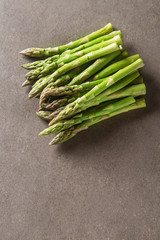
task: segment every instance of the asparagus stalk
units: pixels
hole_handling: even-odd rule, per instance
[[[115,58],[109,63],[112,64],[121,60],[128,57],[128,53],[125,49],[125,51],[122,51],[120,55],[117,55],[119,56]],[[87,76],[88,81],[92,81],[92,79],[97,75],[95,75],[91,78],[89,78],[89,77],[93,75],[91,69],[86,69],[89,73],[88,77]],[[75,77],[72,81],[75,81],[77,77],[77,80],[79,78],[83,78],[81,79],[86,78],[84,77],[88,75],[84,73],[85,76],[83,77],[81,74],[81,72],[79,75]],[[119,67],[119,69],[115,69],[115,72],[120,69]],[[68,85],[72,85],[70,82]],[[112,54],[114,54],[113,52]]]
[[[131,96],[135,97],[143,95],[147,94],[146,93],[146,88],[144,84],[137,84],[135,85],[126,87],[118,91],[116,91],[116,86],[114,90],[114,88],[112,88],[113,94],[108,94],[111,92],[109,91],[108,93],[108,89],[99,95],[92,101],[88,101],[88,102],[85,107],[84,110],[88,108],[99,104],[103,102],[113,100],[124,97]],[[50,125],[56,122],[56,119],[52,119],[52,121],[48,124]],[[114,86],[115,85],[111,86],[114,87]]]
[[[72,61],[87,54],[88,53],[92,52],[99,49],[107,46],[111,44],[116,43],[119,45],[122,45],[123,43],[121,38],[120,35],[118,35],[108,40],[98,43],[87,48],[85,48],[77,52],[71,54],[70,51],[67,55],[67,53],[63,56],[58,59],[57,61],[57,65],[60,66],[61,66],[65,64],[63,63],[67,63]],[[61,64],[62,62],[62,65]]]
[[[82,96],[88,92],[86,91],[87,92],[83,91],[85,92],[81,92],[74,94],[71,98],[67,96],[61,99],[57,99],[50,103],[45,103],[50,96],[50,95],[48,96],[41,94],[40,102],[39,106],[40,105],[42,109],[51,110],[55,110],[55,109],[66,105],[74,101],[78,98]],[[112,86],[105,91],[105,96],[107,96],[114,92],[119,90],[126,86],[133,81],[139,76],[139,72],[137,71],[134,72],[134,73],[128,76],[127,76],[121,80],[117,83]],[[101,100],[97,101],[96,100],[98,96],[94,99],[94,100],[89,102],[91,106],[94,105],[101,103]],[[86,83],[86,85],[90,85],[90,89],[91,87],[90,83]],[[96,82],[95,86],[97,83],[97,81],[94,81]],[[100,79],[99,81],[101,81]],[[102,80],[103,82],[103,79]]]
[[[53,111],[59,108],[67,105],[68,101],[70,101],[70,98],[66,97],[67,98],[57,99],[56,99],[50,103],[48,103],[42,102],[40,106],[40,109],[47,110],[51,110]],[[73,100],[74,102],[74,97]]]
[[[135,97],[143,95],[147,94],[146,93],[146,89],[145,84],[141,83],[143,84],[137,84],[130,86],[124,88],[110,95],[105,95],[108,93],[105,91],[99,95],[97,97],[95,100],[95,104],[93,100],[92,104],[88,103],[88,107],[96,105],[96,101],[99,102],[109,101],[112,100],[124,97],[131,96]],[[93,104],[95,105],[92,105]]]
[[[132,63],[138,59],[140,58],[139,54],[134,55],[123,59],[108,66],[101,71],[91,78],[88,80],[93,81],[106,77],[112,74],[120,69],[125,67]]]
[[[108,34],[95,39],[79,46],[79,47],[73,49],[67,52],[71,54],[79,51],[85,48],[88,48],[98,43],[111,39],[116,36],[119,35],[121,38],[122,36],[121,32],[119,29],[118,31],[114,31]],[[64,53],[63,53],[64,55],[66,54]]]
[[[138,77],[131,83],[128,85],[133,85],[143,83],[143,78],[144,77],[140,76]]]
[[[55,89],[54,85],[47,86],[47,88],[45,88],[41,94],[40,103],[40,104],[45,101],[48,97],[52,96],[57,97],[66,95],[70,96],[83,91],[87,91],[91,89],[95,86],[103,81],[103,79],[102,79],[95,81],[91,82],[87,82],[80,85],[64,86],[56,88]]]
[[[54,86],[57,87],[67,84],[69,81],[82,71],[88,67],[91,63],[91,62],[84,64],[70,71],[58,79],[54,82]],[[37,85],[41,83],[44,79],[45,78],[40,78],[39,80],[35,82],[35,80],[27,80],[22,84],[22,88],[23,87],[30,85],[34,85],[31,87],[33,88]]]
[[[59,58],[59,55],[55,55],[55,56],[50,57],[44,60],[40,60],[29,63],[22,65],[23,68],[30,70],[31,69],[35,69],[42,66],[46,64],[51,64],[51,63]]]
[[[59,86],[64,85],[73,77],[77,74],[81,72],[84,68],[85,69],[86,66],[89,66],[90,63],[87,63],[74,69],[65,74],[58,79],[54,82],[54,86]],[[38,86],[48,77],[43,77],[39,79],[38,79],[32,87],[32,89],[36,88],[36,86]],[[50,77],[50,75],[47,76]]]
[[[52,76],[50,80],[49,78],[49,82],[51,82],[53,81],[63,74],[64,74],[70,70],[76,68],[78,66],[80,66],[85,63],[89,62],[98,58],[114,52],[119,50],[119,46],[115,43],[113,43],[105,47],[99,49],[92,52],[90,52],[79,58],[73,61],[66,64],[60,68],[55,71]]]
[[[41,109],[50,110],[55,110],[61,107],[65,106],[70,103],[74,101],[79,97],[80,97],[86,93],[87,92],[81,92],[83,93],[79,93],[72,95],[74,96],[66,96],[62,98],[53,100],[54,101],[47,103],[49,102],[45,102],[45,101],[40,103],[40,105],[39,105]]]
[[[43,77],[35,81],[36,82],[32,85],[32,89],[33,89],[37,86],[42,83],[44,79],[50,76],[50,75]]]
[[[88,127],[93,125],[101,121],[112,117],[132,110],[146,107],[145,101],[144,98],[142,98],[137,100],[136,101],[136,102],[132,104],[119,109],[107,114],[90,119],[83,122],[70,128],[59,133],[49,144],[49,145],[53,145],[55,144],[64,142],[73,137],[78,133],[81,131],[88,129]]]
[[[40,93],[38,93],[35,97],[39,99],[40,97]]]
[[[122,52],[119,51],[117,51],[115,52],[105,56],[98,59],[91,65],[83,71],[78,75],[74,77],[70,83],[68,85],[80,84],[82,83],[91,76],[93,75],[100,70],[110,62]]]
[[[79,66],[83,68],[80,68],[80,71],[76,71],[76,74],[72,74],[70,75],[69,73],[64,75],[55,81],[53,84],[55,87],[58,87],[66,84],[69,83],[68,85],[74,85],[68,82],[73,78],[73,79],[79,76],[83,70],[88,69],[88,72],[92,70],[87,68],[89,68],[89,65],[91,65],[91,69],[93,66],[93,68],[97,66],[95,66],[97,61],[96,59],[95,63],[90,64],[89,63],[87,67],[87,64],[85,64],[81,66]],[[104,59],[106,59],[106,66],[108,61],[108,64],[111,60],[112,59],[116,58],[114,57],[120,54],[120,51],[117,51],[112,53],[105,56],[104,55]],[[123,52],[121,55],[127,56],[127,51],[124,51],[124,55]],[[88,77],[89,78],[92,73],[93,75],[94,69],[93,72],[90,73]],[[104,64],[105,60],[104,61],[101,65],[98,66],[100,66],[102,66]],[[74,72],[74,68],[73,70],[70,71],[73,72]],[[75,71],[77,69],[76,67]],[[102,59],[101,57],[100,59]],[[83,67],[84,66],[84,69]],[[98,65],[98,63],[97,64]]]
[[[55,88],[53,84],[52,86],[52,83],[45,88],[41,94],[40,101],[39,105],[42,106],[43,103],[47,101],[47,99],[51,97],[51,96],[55,97],[66,96],[71,96],[80,93],[86,92],[90,90],[97,85],[104,81],[104,79],[102,79],[95,81],[91,82],[87,82],[80,85],[65,86],[63,87]],[[109,88],[108,91],[108,95],[114,92],[127,85],[139,76],[139,72],[137,71],[134,72],[134,73],[124,78],[116,84]]]
[[[114,85],[109,88],[105,91],[99,95],[95,97],[95,99],[91,101],[89,101],[89,105],[86,105],[86,107],[89,107],[100,104],[102,102],[108,101],[115,98],[120,98],[131,95],[136,96],[145,95],[146,93],[145,85],[141,85],[138,83],[143,83],[143,78],[140,76],[138,71],[135,71],[134,73],[124,78]],[[84,92],[73,95],[72,97],[65,96],[65,97],[61,99],[55,100],[49,104],[43,104],[40,106],[44,109],[50,110],[54,110],[63,106],[63,107],[74,101],[80,97],[87,93],[88,92]],[[128,89],[129,88],[123,88],[131,84],[139,84],[132,89],[132,87]],[[55,119],[53,117],[53,119],[50,123],[51,126],[54,123]],[[118,91],[121,89],[123,89],[122,91]],[[116,92],[116,94],[112,94],[115,92]]]
[[[43,109],[43,103],[47,101],[47,99],[51,96],[57,97],[65,95],[74,95],[78,93],[82,93],[92,89],[95,86],[100,83],[104,81],[104,79],[102,79],[92,82],[87,82],[83,84],[79,85],[66,86],[57,88],[54,87],[54,84],[49,84],[43,91],[40,98],[40,102],[39,104]],[[137,70],[136,72],[128,76],[111,88],[112,89],[116,89],[116,91],[119,90],[119,86],[121,88],[125,86],[135,79],[135,78],[139,76],[139,74]],[[52,103],[49,107],[49,110],[51,106],[51,110],[53,106]],[[57,103],[58,102],[58,104],[63,101],[58,101],[55,102]],[[108,91],[110,91],[109,88]],[[67,102],[68,98],[67,100],[65,102]]]
[[[28,86],[34,84],[35,81],[33,81],[25,80],[21,86],[23,87]]]
[[[50,114],[49,118],[50,120],[54,118],[58,115],[60,111],[63,111],[61,110],[65,108],[63,107],[61,107],[57,109]]]
[[[118,35],[121,37],[122,37],[122,34],[120,30],[116,31],[112,31],[112,32],[108,34],[97,38],[93,40],[79,46],[79,47],[68,50],[67,50],[61,54],[61,56],[65,56],[67,54],[72,54],[81,50],[92,46],[96,44],[110,39]]]
[[[69,81],[85,69],[93,63],[91,62],[84,64],[74,69],[73,69],[59,78],[53,83],[51,83],[55,86],[54,87],[64,86],[62,85],[68,84]]]
[[[36,80],[49,74],[53,72],[57,67],[57,66],[56,62],[52,62],[52,63],[44,65],[38,68],[34,69],[26,74],[25,77],[26,79],[31,81],[32,80]]]
[[[83,109],[84,110],[93,106],[98,105],[103,102],[110,101],[108,100],[113,100],[119,98],[130,96],[136,96],[143,95],[146,93],[145,90],[145,85],[138,85],[133,88],[132,87],[128,88],[123,88],[126,86],[130,83],[134,81],[139,76],[139,72],[137,70],[136,72],[124,78],[117,83],[112,86],[99,95],[97,96],[92,100],[88,101]],[[53,125],[56,121],[57,116],[56,118],[53,118],[49,124],[49,126]],[[65,105],[67,105],[67,99],[65,98],[63,99],[66,99]],[[73,101],[75,97],[73,95]],[[79,112],[78,110],[75,114]],[[52,109],[47,108],[50,110]],[[76,97],[75,101],[77,99]],[[53,102],[55,102],[54,100]],[[120,90],[122,91],[119,91]],[[68,103],[69,105],[69,102]]]
[[[26,56],[35,57],[47,57],[52,56],[56,54],[60,54],[65,51],[69,49],[72,49],[77,47],[90,41],[113,31],[113,28],[111,22],[104,27],[99,30],[88,35],[84,37],[73,42],[68,43],[68,44],[57,47],[51,48],[29,48],[22,51],[19,53],[26,55]]]
[[[127,51],[126,50],[122,50],[121,54],[114,59],[112,60],[111,64],[112,64],[121,60],[125,58],[129,57],[129,55]]]
[[[42,91],[44,87],[46,87],[47,84],[53,82],[61,76],[67,72],[75,68],[93,60],[119,50],[119,46],[115,43],[114,43],[93,52],[91,52],[67,64],[58,69],[52,74],[51,73],[50,77],[44,78],[43,81],[38,84],[30,91],[29,96],[28,94],[29,99],[36,95],[38,93]]]
[[[101,94],[96,97],[94,101],[88,103],[86,107],[86,109],[104,102],[113,100],[121,98],[131,96],[136,97],[147,94],[146,93],[146,88],[144,84],[139,84],[135,85],[123,88],[123,89],[116,92],[110,95],[109,96],[105,94],[105,91]],[[53,125],[56,121],[55,120],[57,115],[66,107],[63,106],[68,104],[66,103],[62,106],[64,107],[57,108],[57,110],[50,115],[51,120],[52,119],[49,124],[49,126]],[[70,97],[68,100],[68,103],[72,102],[71,101]],[[51,110],[55,110],[53,109],[49,108],[47,109]],[[73,96],[73,101],[74,101],[74,97]],[[78,98],[76,97],[75,97],[76,100]]]
[[[57,116],[56,121],[58,121],[72,116],[76,113],[84,110],[86,106],[86,102],[93,99],[99,94],[108,88],[112,85],[120,80],[126,76],[134,72],[135,70],[144,66],[142,59],[139,59],[137,60],[128,66],[120,70],[114,74],[107,78],[102,82],[96,86],[87,93],[70,104],[66,106],[66,108]]]
[[[91,52],[99,49],[109,45],[113,43],[122,44],[122,41],[119,35],[114,37],[113,38],[103,42],[101,42],[97,44],[85,49],[72,54],[66,54],[62,57],[61,57],[55,62],[53,62],[50,64],[49,65],[47,64],[41,67],[31,71],[28,73],[27,73],[25,77],[29,80],[40,78],[52,72],[56,69],[62,66],[66,63],[70,62]]]
[[[69,86],[71,85],[83,83],[87,78],[89,82],[93,80],[91,79],[95,77],[94,73],[97,72],[106,65],[116,62],[129,56],[127,51],[121,51],[123,52],[117,51],[105,56],[98,59],[91,65],[78,75],[74,77],[70,83],[68,84]],[[119,67],[118,66],[115,70],[116,73],[116,71],[121,69],[121,68],[120,64]],[[114,57],[110,62],[109,59],[113,57]],[[114,56],[118,54],[118,57],[116,57]],[[94,76],[91,78],[90,76],[92,76],[93,74]],[[108,64],[107,62],[107,57],[108,58]],[[127,67],[127,64],[126,65]]]
[[[36,114],[37,116],[44,120],[49,121],[53,118],[50,118],[51,113],[52,115],[52,111],[38,111]]]
[[[63,120],[53,125],[42,131],[39,135],[48,135],[53,133],[57,133],[64,130],[69,128],[82,122],[99,116],[104,116],[102,115],[108,114],[114,111],[123,107],[131,104],[135,102],[135,99],[132,97],[127,97],[123,99],[110,104],[106,103],[106,102],[96,107],[92,108],[80,113],[81,114],[76,115],[72,118],[68,120]]]

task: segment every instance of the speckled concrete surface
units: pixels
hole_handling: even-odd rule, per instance
[[[160,35],[160,4],[158,0],[119,0],[45,0],[0,0],[0,68],[1,76],[0,99],[1,126],[0,137],[0,240],[160,240],[160,76],[160,49],[159,45]],[[47,46],[65,43],[98,29],[104,26],[108,22],[112,22],[115,27],[122,30],[124,42],[130,54],[139,53],[144,60],[146,66],[142,71],[147,87],[147,109],[132,112],[115,118],[93,127],[61,146],[49,147],[48,143],[52,137],[38,137],[38,133],[46,127],[46,123],[36,117],[37,99],[27,100],[27,89],[21,88],[21,84],[24,80],[25,70],[21,69],[20,65],[28,60],[18,54],[20,50],[33,46]]]

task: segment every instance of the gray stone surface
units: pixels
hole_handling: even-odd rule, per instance
[[[160,8],[159,0],[121,0],[45,0],[0,0],[0,70],[1,76],[0,99],[1,126],[0,135],[0,239],[5,240],[160,240],[160,77],[160,49],[159,45],[160,35],[160,20],[159,16]],[[46,123],[42,121],[35,116],[38,101],[35,99],[27,100],[27,89],[21,88],[21,84],[24,80],[25,70],[21,69],[20,65],[28,60],[18,54],[20,50],[33,46],[46,46],[62,44],[103,27],[108,22],[112,22],[115,28],[122,30],[124,42],[130,54],[139,52],[146,65],[142,71],[147,87],[147,109],[132,112],[101,123],[80,134],[69,142],[59,146],[51,147],[47,146],[51,137],[38,137],[38,133],[46,127]]]

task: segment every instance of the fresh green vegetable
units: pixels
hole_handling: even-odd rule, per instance
[[[38,93],[42,91],[47,84],[53,82],[59,78],[61,76],[67,72],[73,69],[86,63],[96,59],[100,57],[111,53],[119,50],[119,46],[115,43],[114,43],[95,51],[89,53],[67,64],[66,64],[58,69],[52,74],[48,77],[43,78],[43,81],[39,83],[41,84],[36,84],[35,88],[33,88],[30,92],[28,96],[29,99],[36,95]]]
[[[139,59],[137,60],[131,64],[129,66],[125,67],[109,77],[104,80],[104,81],[97,85],[91,90],[80,98],[68,105],[66,107],[63,111],[60,112],[56,119],[56,121],[57,121],[73,116],[75,113],[83,111],[86,107],[86,103],[94,98],[99,94],[121,79],[130,74],[134,72],[135,70],[144,66],[142,59]]]
[[[58,59],[59,55],[55,55],[55,56],[50,57],[44,60],[40,60],[29,63],[22,65],[23,68],[30,70],[31,69],[35,69],[42,66],[46,64],[50,64],[54,61]]]
[[[120,114],[126,112],[136,109],[143,108],[146,106],[145,101],[142,97],[141,99],[136,100],[136,102],[130,105],[126,106],[123,107],[110,113],[108,113],[92,118],[81,123],[70,128],[59,133],[49,144],[49,145],[53,145],[55,144],[64,142],[73,137],[78,133],[84,130],[89,129],[87,128],[101,121],[112,117]]]
[[[50,142],[50,145],[67,141],[78,133],[103,120],[131,110],[145,107],[145,99],[140,97],[146,94],[146,88],[138,69],[145,65],[138,54],[129,56],[127,51],[123,49],[122,44],[123,44],[121,30],[113,31],[112,23],[108,23],[105,27],[82,38],[64,45],[58,47],[42,48],[31,48],[23,50],[21,53],[28,56],[42,58],[37,61],[32,62],[22,65],[23,68],[30,70],[25,76],[27,78],[21,86],[31,86],[31,90],[27,98],[35,97],[39,99],[39,107],[36,114],[40,118],[49,122],[49,127],[43,130],[39,135],[46,135],[55,133],[59,134]]]
[[[116,110],[135,102],[135,99],[132,97],[128,97],[110,104],[106,103],[104,103],[98,106],[87,110],[76,115],[72,118],[68,120],[62,120],[46,129],[39,134],[40,135],[46,135],[54,133],[57,133],[61,131],[71,127],[71,126],[76,125],[82,122],[99,116],[104,116],[102,115],[108,114]]]
[[[68,43],[68,44],[57,47],[51,48],[29,48],[22,51],[19,53],[26,55],[26,56],[35,57],[47,57],[52,56],[56,54],[60,54],[69,49],[72,49],[77,47],[99,37],[109,33],[113,31],[113,28],[111,22],[104,27],[99,30],[92,33],[84,37],[73,42]]]

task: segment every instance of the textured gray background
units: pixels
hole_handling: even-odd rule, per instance
[[[36,0],[0,0],[0,70],[1,76],[0,99],[1,126],[0,135],[0,239],[5,240],[152,240],[160,240],[160,130],[160,49],[159,45],[160,35],[160,20],[159,16],[160,8],[159,0],[128,0],[123,1],[115,0]],[[63,145],[52,147],[47,146],[52,136],[38,137],[38,133],[46,127],[46,123],[37,118],[35,114],[38,101],[34,99],[27,101],[27,89],[21,88],[21,84],[24,80],[25,70],[21,69],[20,65],[28,60],[17,53],[22,49],[33,46],[41,47],[65,43],[89,33],[102,27],[109,21],[117,28],[122,30],[124,42],[130,54],[139,52],[146,65],[142,71],[147,87],[147,109],[132,112],[115,118],[94,126]]]

